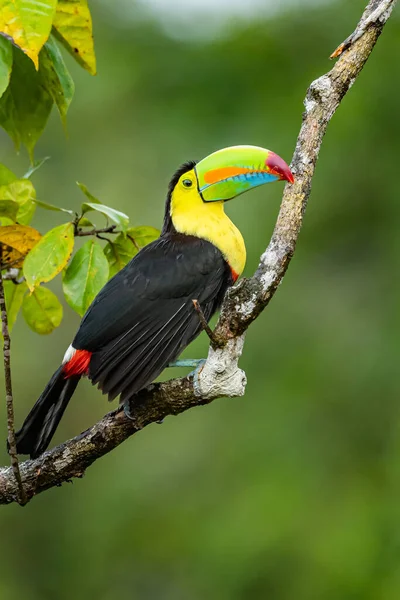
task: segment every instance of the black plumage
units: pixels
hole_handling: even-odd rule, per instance
[[[85,315],[73,343],[74,348],[92,351],[88,377],[108,394],[110,401],[121,393],[121,401],[126,400],[157,377],[168,363],[176,359],[182,351],[202,330],[192,299],[198,300],[207,320],[214,314],[221,302],[226,289],[232,282],[231,270],[217,248],[205,240],[172,232],[165,234],[145,248],[103,288]]]
[[[17,451],[21,454],[29,454],[33,459],[44,452],[49,444],[80,379],[79,375],[70,377],[66,379],[62,371],[62,365],[53,375],[43,392],[27,416],[20,430],[16,433]]]

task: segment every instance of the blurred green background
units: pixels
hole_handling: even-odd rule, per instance
[[[199,600],[295,599],[396,600],[400,597],[400,432],[399,361],[400,297],[399,175],[400,140],[400,14],[397,9],[362,74],[333,119],[323,143],[307,214],[294,260],[273,302],[249,331],[241,365],[249,376],[245,398],[225,399],[149,427],[92,466],[83,479],[46,492],[23,509],[13,505],[0,508],[0,599]],[[75,181],[83,181],[102,201],[128,213],[133,224],[161,225],[167,182],[180,163],[228,145],[246,143],[269,147],[290,161],[301,120],[302,101],[310,81],[332,67],[327,56],[354,28],[366,0],[284,4],[270,14],[257,3],[230,19],[229,3],[215,18],[210,1],[199,13],[184,5],[179,15],[146,11],[145,4],[92,2],[99,75],[93,79],[66,57],[76,83],[76,96],[69,113],[69,137],[66,141],[55,113],[35,153],[38,158],[48,155],[52,158],[33,178],[40,199],[75,209],[82,198]],[[18,425],[61,360],[79,321],[67,306],[62,326],[49,337],[37,336],[19,319],[14,330],[12,362]],[[229,204],[227,211],[243,232],[248,249],[247,275],[252,273],[273,229],[283,186],[263,187]],[[80,432],[110,410],[106,399],[85,380],[79,388],[57,434],[57,443]],[[16,156],[8,138],[1,132],[0,160],[21,175],[29,163],[25,155]],[[63,216],[39,210],[34,224],[43,231],[62,222]],[[194,357],[206,356],[207,340],[203,334],[184,354]],[[2,464],[6,464],[5,444],[0,444]],[[6,438],[5,417],[0,436]]]

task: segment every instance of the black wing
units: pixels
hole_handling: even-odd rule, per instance
[[[93,352],[89,368],[89,378],[113,399],[121,393],[121,400],[125,400],[154,380],[168,364],[176,358],[182,351],[201,331],[201,326],[191,300],[197,299],[208,321],[220,304],[227,288],[232,282],[230,270],[220,251],[207,241],[190,236],[174,234],[162,237],[146,247],[121,271],[109,281],[96,298],[83,319],[79,330],[73,342],[75,348]]]

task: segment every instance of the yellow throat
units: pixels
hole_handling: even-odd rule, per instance
[[[210,242],[219,249],[233,271],[239,276],[243,271],[246,260],[246,249],[241,233],[225,213],[224,208],[224,202],[204,202],[197,189],[196,173],[192,170],[183,174],[176,185],[171,195],[170,214],[175,229],[180,233],[192,235]],[[182,182],[188,180],[192,181],[192,187],[186,187]]]

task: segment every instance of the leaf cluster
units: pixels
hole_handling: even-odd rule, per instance
[[[64,128],[66,124],[66,115],[74,94],[74,83],[69,73],[59,48],[57,41],[61,43],[80,65],[91,74],[96,74],[96,62],[93,42],[91,14],[86,0],[3,0],[0,4],[0,124],[13,140],[17,150],[23,144],[27,149],[32,161],[34,148],[48,120],[53,104],[57,106]]]
[[[62,56],[58,43],[65,47],[78,63],[91,74],[96,74],[96,62],[93,43],[92,22],[87,0],[3,0],[0,4],[0,124],[12,138],[18,150],[23,143],[29,152],[32,166],[23,177],[19,178],[6,167],[0,163],[0,267],[3,274],[9,323],[11,329],[21,308],[25,320],[32,329],[41,334],[49,333],[62,322],[63,310],[60,300],[50,289],[44,286],[61,273],[63,294],[68,304],[82,316],[105,283],[131,260],[140,249],[159,235],[159,231],[151,227],[131,227],[128,216],[117,210],[105,205],[92,195],[83,184],[78,184],[85,197],[79,213],[38,200],[30,176],[44,161],[33,163],[34,147],[45,126],[53,105],[57,106],[63,125],[74,93],[74,84]],[[64,213],[68,220],[43,234],[30,225],[37,207]],[[106,219],[106,226],[99,229],[92,221],[92,213]],[[89,237],[82,246],[75,244],[78,237]]]

